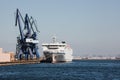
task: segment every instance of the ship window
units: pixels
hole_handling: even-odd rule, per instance
[[[51,45],[47,47],[50,49],[57,49],[59,47],[56,45]]]
[[[61,55],[59,55],[59,58],[63,58],[63,56]]]
[[[59,45],[59,47],[64,47],[64,45]]]

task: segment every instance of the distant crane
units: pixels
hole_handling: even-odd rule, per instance
[[[37,31],[38,33],[40,32],[37,27],[33,18],[31,16],[30,19],[27,13],[25,16],[25,18],[23,18],[18,8],[16,11],[16,13],[15,26],[19,26],[20,35],[17,37],[16,51],[16,55],[17,59],[21,60],[24,59],[28,59],[26,60],[31,59],[35,58],[33,57],[39,58],[40,56],[38,49],[38,44],[39,42],[37,38]],[[22,25],[21,23],[22,20]]]

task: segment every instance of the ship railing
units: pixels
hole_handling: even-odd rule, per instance
[[[52,51],[50,50],[47,50],[43,52],[55,53],[64,53],[66,51],[62,50],[58,50]]]

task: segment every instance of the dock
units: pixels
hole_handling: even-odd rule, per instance
[[[39,58],[41,59],[28,60],[16,60],[9,62],[0,62],[0,66],[15,65],[22,64],[38,64],[42,62],[43,60],[43,58]]]

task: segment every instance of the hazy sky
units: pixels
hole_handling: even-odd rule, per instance
[[[19,9],[23,16],[27,13],[31,16],[32,16],[37,20],[37,24],[39,29],[41,33],[38,35],[40,43],[39,45],[40,51],[42,54],[42,49],[41,44],[44,42],[51,42],[52,39],[51,39],[53,35],[56,35],[58,40],[59,41],[63,40],[70,44],[73,49],[74,53],[73,52],[74,56],[80,55],[78,56],[97,55],[102,55],[109,56],[120,55],[120,0],[0,0],[0,47],[4,48],[4,51],[15,51],[16,42],[16,38],[19,33],[18,28],[19,27],[15,27],[15,14],[16,8],[20,8]]]

